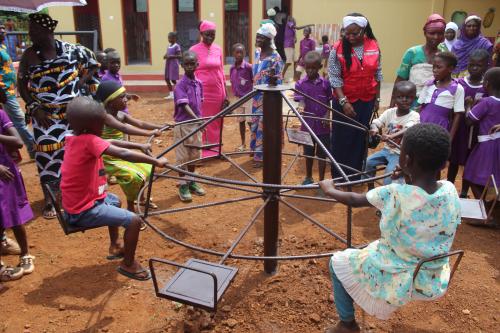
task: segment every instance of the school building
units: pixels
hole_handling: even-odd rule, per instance
[[[343,16],[351,12],[363,13],[369,20],[381,47],[383,70],[385,81],[393,81],[403,53],[407,48],[424,42],[422,27],[430,13],[440,13],[447,21],[463,17],[470,14],[477,14],[483,18],[483,34],[487,37],[496,37],[500,29],[500,13],[494,13],[495,9],[500,12],[500,4],[497,0],[307,0],[87,0],[88,5],[83,7],[53,7],[49,9],[50,14],[59,21],[58,31],[87,30],[99,30],[99,44],[102,49],[112,46],[122,54],[122,72],[127,80],[138,80],[145,79],[162,81],[164,68],[163,56],[167,46],[167,34],[171,31],[178,31],[178,43],[185,49],[198,41],[199,35],[197,29],[198,21],[205,19],[214,21],[217,25],[216,43],[223,47],[227,72],[231,61],[231,45],[237,42],[243,43],[247,48],[249,54],[253,54],[255,37],[260,21],[265,18],[267,9],[277,6],[285,10],[296,19],[298,25],[316,24],[314,37],[318,40],[323,33],[329,34],[332,40],[337,38]],[[298,42],[302,37],[302,32],[298,31],[297,36]],[[85,45],[85,40],[78,40]]]

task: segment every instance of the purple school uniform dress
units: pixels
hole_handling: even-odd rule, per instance
[[[433,123],[438,125],[450,132],[451,126],[452,112],[465,112],[464,101],[464,88],[453,79],[448,86],[444,88],[437,88],[433,80],[426,83],[419,96],[418,103],[422,105],[420,116],[421,123]]]
[[[2,144],[0,144],[0,164],[7,167],[14,176],[13,181],[8,181],[0,180],[0,224],[2,228],[6,229],[21,225],[33,219],[33,213],[28,201],[23,180],[18,167],[7,151],[6,147]],[[7,129],[14,126],[4,111],[0,109],[0,135],[7,135]]]
[[[295,24],[292,22],[287,22],[284,33],[284,48],[294,48],[295,46],[296,31],[294,30]]]
[[[251,91],[253,87],[253,78],[252,65],[247,62],[243,60],[241,64],[237,67],[233,64],[230,69],[230,76],[231,88],[234,96],[241,97],[245,95]]]
[[[122,85],[123,87],[123,82],[120,73],[113,74],[108,70],[107,70],[101,79],[101,82],[108,81],[114,81]],[[120,110],[128,114],[129,112],[127,106],[124,110]]]
[[[180,81],[176,84],[174,91],[174,101],[175,105],[174,118],[175,122],[177,123],[192,119],[185,111],[181,105],[188,104],[197,117],[201,117],[201,112],[203,93],[202,82],[196,78],[193,80],[184,75]]]
[[[166,59],[165,70],[165,79],[168,80],[178,80],[179,78],[179,61],[178,57],[173,59]],[[178,43],[173,43],[175,44],[169,46],[167,49],[167,56],[171,56],[178,55],[181,53],[181,48]]]
[[[307,53],[311,51],[314,51],[316,47],[316,44],[314,40],[310,38],[305,38],[301,40],[300,45],[300,54],[299,65],[303,67],[304,65],[304,58]]]
[[[324,43],[326,44],[323,44],[321,57],[323,58],[321,59],[328,59],[329,57],[330,52],[331,48],[329,44],[328,43]]]
[[[456,164],[461,165],[465,165],[469,152],[469,137],[471,128],[468,128],[465,123],[465,117],[463,117],[460,123],[454,139],[452,145],[450,158],[450,162]],[[464,98],[471,96],[475,101],[480,100],[485,94],[482,84],[475,86],[469,83],[466,77],[458,79],[458,83],[464,88]]]
[[[329,81],[321,77],[314,80],[311,80],[306,77],[297,82],[295,86],[297,90],[302,92],[309,96],[314,98],[323,103],[329,105],[332,98],[332,90]],[[325,118],[327,115],[327,109],[316,103],[300,95],[296,94],[294,100],[304,102],[304,112],[306,116]],[[311,119],[305,118],[306,122],[317,136],[325,135],[329,135],[330,131],[329,123],[324,124],[321,120],[315,119]],[[305,125],[302,125],[301,130],[306,131]]]
[[[464,173],[464,178],[474,184],[485,186],[492,173],[496,181],[496,185],[500,187],[500,132],[489,135],[490,129],[495,125],[500,124],[500,98],[490,96],[482,98],[480,102],[468,113],[467,117],[479,125],[478,143],[471,152],[466,163]]]

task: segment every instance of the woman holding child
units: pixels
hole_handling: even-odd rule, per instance
[[[65,139],[68,128],[66,117],[66,106],[74,98],[81,95],[81,89],[85,82],[94,80],[93,73],[99,66],[93,53],[85,47],[54,39],[54,31],[58,22],[46,14],[37,14],[29,15],[29,35],[34,45],[24,52],[19,66],[19,91],[26,104],[27,115],[33,120],[33,126],[36,152],[35,157],[42,185],[47,183],[58,193],[61,174],[60,170],[64,154]],[[43,210],[43,217],[47,219],[55,218],[56,214],[44,190],[46,204]]]
[[[343,18],[343,26],[345,30],[344,38],[333,45],[329,58],[329,79],[336,98],[333,104],[334,109],[340,110],[344,113],[344,117],[334,115],[334,120],[345,121],[345,115],[368,127],[373,111],[378,110],[380,98],[380,83],[382,78],[379,46],[368,21],[362,14],[353,13]],[[340,125],[334,125],[331,139],[332,154],[336,161],[356,170],[344,170],[348,175],[355,173],[362,168],[366,152],[365,134],[359,130]],[[334,178],[341,175],[332,167],[332,174]]]
[[[417,88],[417,97],[418,97],[426,82],[433,80],[432,63],[434,55],[441,51],[440,46],[444,39],[446,24],[444,18],[437,14],[431,14],[428,18],[423,28],[424,35],[426,40],[425,44],[411,47],[404,53],[401,64],[397,72],[395,83],[407,80],[415,84]],[[393,94],[391,101],[390,107],[395,107],[395,90]]]
[[[216,115],[223,108],[229,105],[225,84],[225,80],[223,64],[223,53],[221,47],[214,43],[216,32],[216,27],[215,23],[208,21],[202,21],[199,26],[201,41],[190,48],[197,56],[199,65],[196,71],[196,76],[202,83],[203,88],[202,117],[208,117]],[[218,119],[207,126],[203,136],[203,143],[219,143],[221,127],[223,126],[222,119]],[[203,157],[208,157],[218,155],[218,150],[205,150],[201,153]]]

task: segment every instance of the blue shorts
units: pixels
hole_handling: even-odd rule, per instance
[[[65,217],[69,224],[77,226],[90,228],[104,226],[111,226],[118,227],[123,226],[125,229],[129,226],[135,214],[125,209],[120,208],[121,203],[118,197],[111,193],[107,193],[107,196],[103,199],[95,201],[94,206],[87,210],[77,214],[69,214],[65,212]]]

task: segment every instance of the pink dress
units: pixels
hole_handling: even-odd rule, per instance
[[[218,45],[213,44],[209,47],[202,42],[192,46],[190,50],[196,53],[198,57],[199,66],[195,73],[196,77],[202,82],[203,88],[203,99],[201,113],[202,117],[207,117],[215,115],[222,109],[223,103],[226,97],[225,84],[225,79],[223,65],[223,55],[222,50]],[[223,125],[222,119],[213,122],[208,126],[203,134],[203,144],[218,143],[220,139],[220,132]],[[216,147],[209,150],[203,150],[202,157],[208,157],[217,155],[220,147]]]

